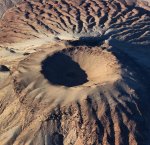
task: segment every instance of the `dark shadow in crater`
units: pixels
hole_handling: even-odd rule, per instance
[[[78,40],[72,41],[68,41],[69,45],[74,46],[100,46],[102,43],[104,39],[101,37],[96,36],[98,37],[91,37],[93,36],[89,37],[80,37],[80,39]]]
[[[0,65],[0,72],[9,72],[10,71],[8,67],[4,65]]]
[[[48,81],[52,84],[57,85],[61,85],[65,86],[70,87],[81,85],[87,82],[87,75],[84,70],[81,69],[78,63],[74,62],[71,58],[63,53],[58,52],[58,53],[53,54],[53,55],[46,58],[42,63],[42,68],[41,72]]]
[[[52,139],[52,144],[55,145],[64,145],[63,140],[64,142],[64,138],[63,135],[58,133],[59,132],[55,132],[54,134],[53,132]]]

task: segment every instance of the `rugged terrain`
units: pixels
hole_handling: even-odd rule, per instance
[[[150,81],[150,6],[149,1],[135,0],[60,0],[0,0],[0,145],[150,145]]]

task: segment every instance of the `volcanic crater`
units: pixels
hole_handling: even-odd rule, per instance
[[[119,68],[119,64],[117,64],[117,60],[115,58],[111,53],[107,52],[103,52],[102,49],[98,48],[80,47],[72,47],[74,48],[69,48],[53,53],[44,60],[42,62],[42,68],[41,72],[49,82],[55,85],[61,85],[65,86],[70,87],[81,85],[85,86],[88,84],[93,85],[91,84],[95,84],[102,83],[112,81],[116,79],[119,78],[119,72],[120,72]]]
[[[148,1],[136,0],[75,0],[62,0],[58,1],[50,0],[0,0],[0,64],[1,68],[0,77],[0,144],[3,145],[138,145],[150,145],[150,113],[149,100],[150,92],[150,48],[150,7]]]

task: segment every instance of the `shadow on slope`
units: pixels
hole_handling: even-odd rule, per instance
[[[124,81],[129,85],[129,87],[135,90],[135,96],[132,96],[132,102],[128,103],[126,103],[127,107],[134,113],[132,114],[128,113],[125,108],[121,107],[120,107],[128,117],[130,120],[134,120],[135,121],[137,125],[136,128],[137,132],[139,132],[142,134],[135,133],[135,135],[134,135],[138,143],[142,144],[144,142],[149,144],[148,138],[147,134],[149,134],[148,123],[147,122],[150,118],[146,110],[149,110],[149,102],[150,100],[148,96],[150,95],[150,88],[149,75],[145,69],[144,66],[142,66],[135,61],[135,59],[134,59],[126,53],[123,49],[113,46],[111,50],[110,50],[116,57],[122,65],[122,69],[127,70],[123,76],[122,76]],[[120,92],[122,95],[130,97],[124,90],[124,89],[119,86],[117,86],[117,88]],[[135,105],[136,104],[138,104],[138,107]],[[133,46],[132,44],[129,45]],[[135,101],[136,103],[134,104]],[[145,116],[147,117],[142,117]],[[145,141],[144,139],[145,137]]]
[[[68,41],[69,45],[74,46],[94,46],[92,47],[96,46],[100,46],[103,40],[102,37],[98,36],[100,37],[96,36],[98,37],[80,37],[79,40],[72,41]]]

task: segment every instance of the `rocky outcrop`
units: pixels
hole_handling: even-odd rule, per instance
[[[18,3],[22,2],[22,0],[0,0],[0,19],[6,11],[10,8],[14,6]]]

